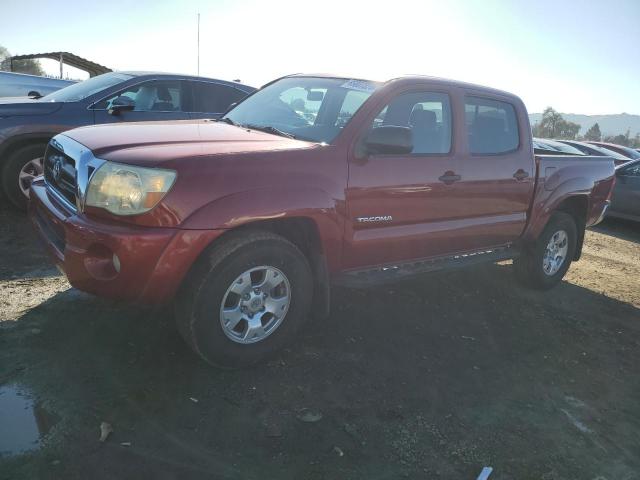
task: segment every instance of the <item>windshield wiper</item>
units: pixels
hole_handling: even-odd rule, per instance
[[[223,117],[216,120],[219,122],[224,122],[230,124],[230,125],[239,126],[239,125],[229,118],[225,117]]]
[[[296,139],[295,135],[281,130],[275,127],[271,126],[264,126],[249,124],[241,125],[246,128],[264,132],[278,135],[293,139]]]

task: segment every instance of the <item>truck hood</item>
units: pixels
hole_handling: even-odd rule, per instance
[[[68,131],[63,134],[90,149],[96,157],[107,160],[140,165],[152,165],[165,161],[183,158],[202,157],[216,155],[311,148],[317,144],[234,126],[224,123],[207,120],[187,120],[183,121],[147,122],[107,124],[83,127]]]
[[[0,98],[0,117],[36,115],[44,115],[54,113],[62,107],[63,103],[59,102],[45,102],[27,97],[8,97],[6,98]]]

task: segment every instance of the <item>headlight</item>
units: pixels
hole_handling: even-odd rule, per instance
[[[153,208],[166,194],[174,183],[176,176],[176,171],[152,168],[145,168],[110,162],[104,162],[96,171],[90,179],[85,205],[102,208],[116,215],[133,215],[143,213]]]

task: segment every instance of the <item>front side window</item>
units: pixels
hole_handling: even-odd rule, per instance
[[[331,143],[361,106],[379,86],[371,81],[336,78],[308,77],[286,77],[267,86],[246,99],[226,114],[224,118],[238,125],[268,130],[272,132],[278,131],[294,138],[321,143]]]
[[[112,96],[97,103],[92,107],[95,109],[108,109],[115,105],[134,105],[134,111],[145,112],[151,111],[158,112],[177,112],[183,110],[182,103],[182,94],[181,81],[175,81],[155,80],[135,85],[117,93]]]
[[[496,154],[505,153],[517,149],[519,145],[518,125],[514,107],[508,103],[480,97],[466,97],[465,104],[465,120],[470,152],[476,154]]]
[[[229,108],[231,104],[239,102],[247,96],[247,94],[233,87],[215,83],[199,82],[192,82],[194,97],[193,106],[191,110],[194,112],[207,113],[223,113]]]
[[[450,152],[451,148],[452,126],[450,101],[447,94],[431,92],[411,92],[398,95],[386,106],[380,112],[374,120],[371,128],[376,128],[382,126],[399,126],[411,128],[413,142],[412,154],[442,154]]]

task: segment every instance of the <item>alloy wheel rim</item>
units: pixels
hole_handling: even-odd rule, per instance
[[[19,172],[18,179],[19,187],[24,196],[28,199],[29,197],[29,189],[34,178],[42,174],[43,172],[43,157],[39,157],[31,160],[24,165]]]
[[[223,297],[219,312],[222,329],[226,336],[233,341],[242,344],[252,344],[263,340],[273,333],[282,323],[288,311],[291,301],[291,289],[289,281],[285,274],[277,268],[270,266],[258,266],[245,271],[235,279],[227,289]]]
[[[564,263],[566,259],[568,248],[568,234],[563,230],[559,230],[552,235],[546,247],[543,257],[543,270],[546,275],[552,276],[558,272]]]

